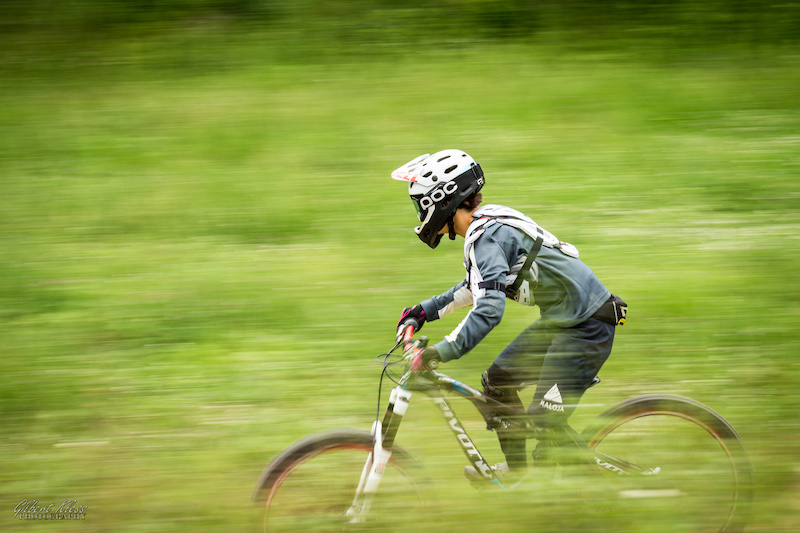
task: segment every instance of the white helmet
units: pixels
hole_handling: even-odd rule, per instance
[[[418,237],[432,248],[436,247],[441,239],[440,231],[447,223],[449,227],[451,240],[455,238],[453,219],[455,212],[462,202],[480,190],[486,181],[481,168],[468,154],[460,150],[450,149],[431,154],[425,154],[414,159],[394,171],[390,176],[394,179],[409,182],[409,194],[415,205],[421,225],[415,228]]]

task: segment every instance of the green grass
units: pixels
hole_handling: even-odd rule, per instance
[[[462,277],[460,244],[445,242],[432,253],[411,232],[415,219],[403,185],[387,178],[391,170],[423,152],[458,146],[479,160],[487,174],[486,199],[524,210],[559,237],[574,243],[608,286],[630,303],[630,321],[619,333],[614,353],[573,421],[579,428],[603,408],[632,395],[654,392],[686,394],[717,409],[737,427],[752,455],[758,486],[751,531],[795,531],[800,487],[798,328],[800,287],[797,263],[800,205],[799,72],[796,51],[762,55],[732,53],[649,61],[640,53],[572,51],[515,44],[459,47],[307,59],[249,36],[208,38],[189,32],[170,39],[114,42],[72,53],[19,51],[0,80],[0,415],[0,505],[3,531],[241,531],[249,523],[248,495],[265,464],[288,444],[309,433],[344,426],[368,429],[375,412],[379,367],[372,358],[390,346],[398,309],[446,289]],[[462,461],[432,405],[414,405],[398,441],[425,461],[439,480],[445,501],[443,531],[470,530],[537,531],[671,531],[669,526],[582,517],[575,501],[552,487],[541,505],[474,494],[461,478]],[[478,349],[444,371],[473,384],[503,346],[537,315],[533,310],[510,307],[503,322]],[[88,505],[85,522],[56,525],[15,521],[12,510],[23,499]],[[480,448],[500,461],[494,437],[470,420]],[[429,324],[424,332],[441,339],[457,322]]]

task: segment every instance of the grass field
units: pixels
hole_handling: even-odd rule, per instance
[[[344,426],[368,429],[375,412],[379,368],[373,357],[391,347],[398,310],[448,288],[462,277],[460,243],[445,242],[433,253],[413,235],[415,216],[402,184],[389,180],[391,170],[421,153],[457,146],[473,155],[487,172],[486,200],[521,209],[562,239],[574,243],[608,287],[630,303],[630,319],[617,337],[614,353],[573,420],[577,428],[615,401],[641,393],[662,392],[688,395],[717,409],[738,429],[753,458],[757,489],[750,532],[800,530],[800,401],[798,237],[800,233],[800,57],[795,50],[750,50],[688,55],[492,44],[370,54],[368,50],[301,58],[255,37],[207,35],[197,30],[150,42],[131,39],[50,54],[41,42],[6,59],[0,79],[0,414],[0,528],[4,531],[243,531],[249,522],[248,497],[263,466],[288,444],[309,433]],[[438,531],[587,531],[677,531],[672,525],[586,517],[575,500],[546,485],[539,499],[497,501],[472,491],[461,477],[462,463],[432,404],[414,404],[397,440],[429,465],[446,503]],[[536,311],[510,306],[503,322],[479,348],[443,370],[472,384],[507,342],[536,317]],[[53,525],[13,519],[13,509],[24,499],[57,504],[68,498],[88,507],[85,521]],[[499,448],[477,419],[470,421],[483,451],[499,461]],[[442,338],[458,318],[425,327],[431,339]]]

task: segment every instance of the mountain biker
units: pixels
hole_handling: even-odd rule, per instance
[[[475,347],[502,320],[507,298],[540,309],[540,317],[505,348],[482,375],[483,393],[503,404],[496,414],[532,420],[537,427],[545,428],[549,438],[541,438],[533,459],[545,461],[554,450],[585,446],[567,423],[585,390],[599,381],[597,374],[611,352],[616,326],[624,323],[627,305],[609,291],[581,259],[576,247],[558,239],[524,214],[501,205],[482,205],[481,190],[485,182],[483,170],[469,155],[459,150],[444,150],[431,155],[425,153],[392,172],[392,178],[409,182],[409,194],[417,210],[420,224],[415,230],[419,238],[431,248],[436,248],[445,233],[453,241],[458,234],[465,239],[464,250],[465,279],[443,293],[403,310],[398,327],[409,317],[416,319],[419,325],[442,318],[457,308],[471,306],[470,310],[457,327],[441,341],[419,352],[413,362],[414,371],[430,370],[432,360],[447,362],[461,357]],[[524,470],[527,466],[525,439],[506,426],[497,425],[498,440],[507,461],[492,468],[501,477]],[[534,397],[526,413],[517,391],[536,383]],[[469,465],[464,474],[476,484],[485,478]]]

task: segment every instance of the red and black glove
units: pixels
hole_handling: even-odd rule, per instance
[[[401,314],[401,317],[397,325],[398,330],[402,325],[403,327],[405,321],[410,318],[413,318],[418,324],[416,331],[420,331],[426,320],[426,315],[424,310],[420,305],[416,305],[409,308],[404,308]]]

